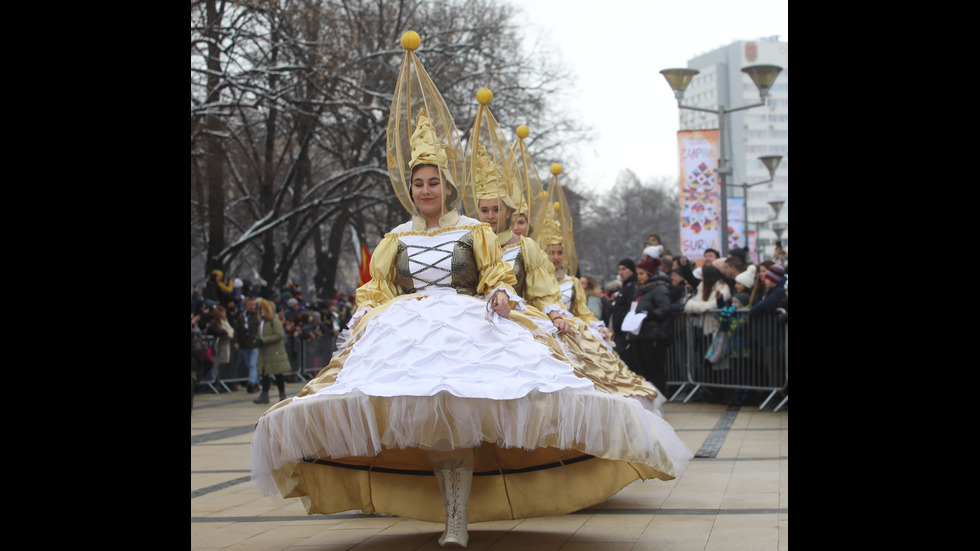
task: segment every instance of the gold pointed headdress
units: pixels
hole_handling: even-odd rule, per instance
[[[501,199],[512,211],[517,209],[512,200],[508,184],[498,167],[489,157],[487,150],[483,144],[479,144],[478,149],[472,159],[472,167],[474,196],[477,201],[484,199]]]
[[[552,178],[548,189],[540,194],[544,203],[533,223],[538,227],[537,245],[544,251],[549,245],[560,244],[563,248],[563,262],[568,274],[573,275],[577,273],[577,256],[574,243],[572,221],[568,203],[558,178],[562,168],[560,164],[556,163],[551,166]]]
[[[518,210],[521,200],[515,181],[513,153],[499,125],[489,110],[493,95],[489,89],[483,88],[477,92],[477,99],[480,104],[466,148],[465,158],[466,164],[467,189],[464,207],[469,215],[478,218],[479,199],[500,199],[512,212]]]
[[[408,167],[412,169],[420,165],[431,165],[446,169],[449,165],[445,147],[439,141],[435,131],[430,122],[424,107],[419,110],[416,119],[415,128],[410,138],[411,152],[411,159]]]
[[[387,164],[392,187],[401,204],[413,217],[413,228],[425,230],[425,225],[412,199],[410,190],[412,173],[417,166],[432,165],[438,168],[443,184],[443,214],[439,221],[441,226],[456,224],[461,197],[459,183],[463,181],[462,147],[456,126],[445,101],[414,52],[422,41],[415,31],[407,31],[400,40],[405,52],[392,100],[387,131]]]

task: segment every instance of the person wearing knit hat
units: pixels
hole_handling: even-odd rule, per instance
[[[640,262],[637,266],[637,270],[643,269],[645,271],[650,275],[654,274],[654,272],[658,271],[661,263],[660,259],[655,257],[648,257]]]
[[[786,272],[783,266],[774,263],[768,267],[762,279],[765,289],[765,293],[763,299],[751,307],[750,311],[750,315],[754,315],[772,311],[779,307],[783,306],[786,301],[786,293],[784,285],[786,276]]]
[[[755,283],[756,277],[756,265],[749,265],[746,269],[735,277],[736,288],[736,292],[740,293],[743,292],[750,292]]]
[[[667,383],[666,368],[666,356],[672,333],[672,324],[670,294],[670,280],[660,268],[660,258],[645,258],[637,266],[636,313],[645,315],[637,332],[625,334],[629,345],[628,351],[636,370],[658,388],[665,388]]]
[[[622,323],[632,304],[635,299],[635,295],[637,282],[635,262],[629,258],[624,258],[618,264],[618,272],[623,285],[622,289],[617,293],[612,306],[612,319],[613,339],[618,352],[632,370],[637,371],[624,355],[627,344],[626,336],[622,330]]]
[[[773,264],[766,272],[765,277],[767,282],[770,282],[774,285],[778,285],[781,281],[785,275],[785,269],[781,265],[777,264]]]
[[[644,257],[649,258],[660,258],[662,253],[663,245],[649,245],[643,249],[643,253]]]
[[[618,264],[618,266],[628,268],[631,272],[635,272],[636,268],[636,264],[633,260],[628,258],[623,258]]]

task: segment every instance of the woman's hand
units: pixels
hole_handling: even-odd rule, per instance
[[[568,321],[561,317],[552,318],[554,326],[558,329],[559,334],[565,334],[571,332],[571,325]]]
[[[505,318],[509,316],[511,310],[509,304],[509,298],[506,292],[499,289],[495,294],[491,302],[491,309],[499,316]]]

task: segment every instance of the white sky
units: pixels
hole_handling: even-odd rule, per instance
[[[788,0],[700,0],[693,2],[651,0],[509,0],[524,11],[529,25],[525,33],[548,32],[548,41],[578,78],[572,92],[578,100],[570,107],[598,132],[595,141],[579,150],[582,174],[577,175],[585,188],[602,190],[611,188],[621,170],[632,169],[643,182],[655,177],[667,177],[674,183],[678,179],[677,139],[679,110],[672,91],[659,70],[686,66],[689,59],[739,40],[751,40],[778,35],[780,41],[788,42]]]

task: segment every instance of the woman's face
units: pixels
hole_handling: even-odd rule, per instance
[[[413,173],[411,191],[413,200],[423,217],[427,219],[438,219],[442,214],[442,184],[439,172],[435,166],[424,165],[417,168]]]
[[[638,283],[642,285],[648,282],[650,275],[645,269],[638,268],[636,272]]]
[[[745,287],[742,283],[736,281],[735,284],[736,293],[738,293],[745,292],[746,288]]]
[[[526,236],[526,232],[528,227],[528,223],[527,218],[524,214],[519,215],[512,229],[512,233],[521,236]]]
[[[563,257],[563,246],[560,244],[551,244],[553,245],[548,245],[545,251],[549,259],[552,263],[556,269],[560,267],[562,263]]]
[[[489,224],[494,231],[499,233],[505,225],[504,222],[507,211],[506,206],[501,213],[500,203],[500,199],[480,199],[478,203],[478,209],[481,222]]]

